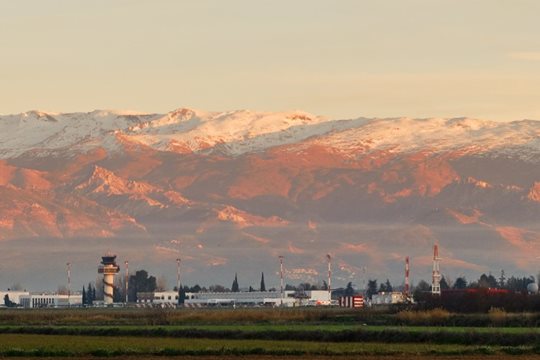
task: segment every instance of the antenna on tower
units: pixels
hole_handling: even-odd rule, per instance
[[[432,295],[441,295],[440,280],[441,282],[440,266],[439,247],[437,242],[436,242],[433,247],[434,251],[433,257],[433,261],[432,284]]]

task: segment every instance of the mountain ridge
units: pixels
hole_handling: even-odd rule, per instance
[[[411,119],[407,118],[334,120],[298,111],[277,113],[248,111],[210,112],[181,108],[166,114],[115,113],[101,110],[88,113],[53,113],[32,112],[0,118],[0,240],[6,249],[0,260],[6,267],[31,262],[28,271],[50,272],[49,264],[32,261],[44,254],[64,264],[66,255],[92,269],[99,253],[111,250],[163,272],[180,254],[187,259],[185,272],[195,283],[213,275],[218,283],[225,272],[261,270],[273,271],[277,255],[287,255],[290,262],[290,279],[315,282],[321,280],[325,253],[331,253],[340,265],[335,271],[337,285],[366,276],[363,269],[369,267],[371,276],[401,281],[401,258],[406,255],[421,265],[429,258],[430,244],[440,241],[444,273],[451,277],[482,270],[527,271],[534,268],[540,252],[540,122],[530,120],[504,123],[464,118]],[[418,272],[429,278],[429,265]]]

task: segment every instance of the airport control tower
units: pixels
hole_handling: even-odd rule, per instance
[[[120,271],[120,267],[115,263],[116,255],[107,255],[102,257],[101,265],[98,268],[98,273],[103,274],[104,292],[104,304],[113,304],[114,286],[114,276]]]

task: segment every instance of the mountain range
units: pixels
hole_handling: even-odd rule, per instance
[[[55,113],[35,111],[0,117],[0,242],[4,248],[0,255],[0,286],[5,287],[16,281],[32,287],[61,285],[66,261],[74,263],[74,278],[81,283],[95,279],[97,262],[102,254],[110,250],[136,268],[146,268],[175,282],[175,258],[182,258],[182,280],[188,284],[230,283],[237,271],[241,286],[257,285],[261,272],[266,272],[267,282],[277,285],[278,255],[285,256],[287,282],[320,282],[326,278],[325,254],[332,254],[335,280],[338,287],[350,281],[362,288],[368,278],[389,279],[397,286],[403,281],[403,258],[410,255],[413,280],[429,279],[433,243],[440,243],[443,274],[452,279],[464,275],[472,280],[482,272],[537,274],[540,244],[540,121],[498,122],[466,118],[443,119],[365,118],[334,120],[304,112],[204,111],[182,108],[166,114],[148,114],[103,110],[86,113]]]

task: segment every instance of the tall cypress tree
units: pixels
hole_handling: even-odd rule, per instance
[[[261,273],[261,274],[260,291],[262,292],[266,291],[264,276],[264,272]]]
[[[87,300],[86,297],[86,291],[84,286],[83,285],[82,292],[82,304],[85,305],[86,305]]]
[[[239,292],[239,286],[237,277],[237,273],[235,273],[235,278],[232,285],[231,290],[233,292]]]
[[[93,292],[91,283],[89,283],[87,288],[86,295],[86,304],[89,305],[93,305],[93,300],[95,300],[95,293]]]

